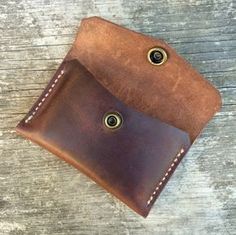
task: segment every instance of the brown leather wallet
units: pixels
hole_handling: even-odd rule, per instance
[[[35,142],[77,168],[122,201],[139,214],[146,217],[151,207],[181,160],[203,128],[221,106],[221,99],[218,91],[196,71],[165,42],[129,30],[97,17],[93,17],[82,20],[77,37],[71,49],[44,91],[23,120],[18,124],[16,129],[18,133]]]

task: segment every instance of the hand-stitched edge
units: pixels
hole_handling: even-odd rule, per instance
[[[174,166],[176,165],[179,160],[179,159],[184,152],[185,151],[184,148],[181,148],[181,149],[176,156],[172,162],[170,166],[166,172],[163,178],[159,181],[158,185],[155,189],[147,202],[147,206],[149,206],[154,199],[155,196],[160,189],[162,185],[167,179]]]
[[[32,114],[30,116],[29,115],[27,119],[25,119],[25,123],[27,123],[31,120],[32,120],[35,115],[40,108],[40,107],[45,101],[55,87],[56,85],[56,84],[60,78],[61,78],[65,71],[64,70],[63,68],[58,75],[58,76],[55,77],[55,79],[49,88],[47,92],[39,102],[35,108],[34,107]]]

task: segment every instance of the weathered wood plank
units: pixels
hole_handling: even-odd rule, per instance
[[[139,234],[236,234],[236,68],[236,15],[235,0],[225,0],[158,1],[90,0],[33,0],[1,0],[0,5],[0,59],[0,151],[1,155],[0,172],[0,234],[24,234],[28,235],[37,234]],[[168,42],[210,81],[220,90],[223,98],[223,108],[207,126],[179,167],[156,203],[148,219],[143,219],[132,212],[122,204],[73,168],[39,147],[16,135],[14,129],[15,125],[25,114],[46,85],[65,55],[74,39],[79,22],[85,16],[98,15],[134,30],[164,39]]]

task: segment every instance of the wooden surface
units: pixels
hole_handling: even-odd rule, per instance
[[[193,234],[236,234],[236,13],[235,2],[231,0],[214,0],[136,1],[114,0],[105,1],[99,0],[10,0],[0,0],[0,60],[0,151],[1,155],[0,170],[0,235],[37,235],[46,234],[50,235],[99,234],[103,235],[120,234],[148,235]],[[159,198],[147,219],[143,219],[107,193],[73,168],[39,147],[16,135],[14,129],[18,121],[22,119],[53,74],[70,47],[81,19],[94,14],[143,33],[164,39],[171,45],[220,90],[223,98],[223,108],[207,126],[178,168]]]

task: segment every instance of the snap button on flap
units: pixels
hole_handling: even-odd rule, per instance
[[[155,47],[157,48],[153,48],[148,51],[148,59],[151,64],[156,65],[161,65],[167,61],[167,54],[165,50],[161,48]]]
[[[123,118],[121,114],[117,112],[109,112],[104,115],[103,121],[105,126],[110,129],[116,129],[120,128],[123,122]]]

